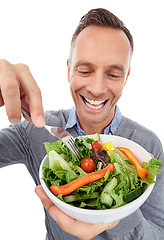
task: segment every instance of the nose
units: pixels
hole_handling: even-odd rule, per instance
[[[99,72],[97,73],[95,73],[88,81],[88,83],[86,87],[87,91],[90,91],[88,92],[92,93],[93,96],[97,97],[103,94],[107,91],[107,86],[105,76],[104,78],[103,73]]]

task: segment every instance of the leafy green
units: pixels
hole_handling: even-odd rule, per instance
[[[123,196],[124,196],[122,192],[121,192],[118,194],[116,194],[116,193],[113,189],[110,194],[110,196],[114,199],[115,203],[113,207],[112,208],[120,207],[121,206],[125,204],[124,199],[123,201]]]
[[[62,141],[59,140],[55,142],[45,142],[44,144],[47,154],[49,154],[49,152],[53,150],[57,152],[59,154],[63,153],[62,152],[62,145],[63,145]]]
[[[55,151],[53,150],[51,151],[50,151],[48,155],[49,157],[49,166],[53,171],[54,172],[58,171],[59,170],[71,170],[71,168],[67,161],[65,161],[65,159]]]
[[[81,202],[82,203],[78,206],[81,208],[90,208],[94,209],[95,208],[96,209],[98,207],[99,203],[98,199],[96,198],[92,199],[89,199],[84,202],[85,201]]]
[[[70,162],[76,163],[77,161],[76,157],[73,154],[65,144],[60,140],[59,140],[55,142],[46,142],[44,143],[47,154],[53,150],[59,154],[63,158],[67,161],[72,161]]]
[[[92,144],[94,140],[90,138],[86,137],[84,137],[80,136],[76,138],[76,142],[80,149],[82,153],[82,159],[86,157],[91,157],[91,152],[92,154],[91,148],[92,150]]]
[[[137,171],[134,165],[129,164],[129,162],[124,160],[119,153],[118,153],[114,151],[110,152],[109,151],[107,152],[110,157],[111,161],[111,163],[113,163],[115,167],[115,173],[118,174],[117,180],[118,178],[118,184],[116,188],[116,190],[118,193],[119,195],[120,191],[123,191],[125,195],[126,194],[130,191],[131,191],[137,187],[138,187],[139,183],[139,179],[138,176]]]
[[[55,174],[59,179],[67,183],[68,183],[78,178],[77,174],[73,171],[71,170],[67,170],[69,171],[62,170],[64,171],[56,171]]]
[[[157,174],[161,174],[161,170],[160,170],[158,165],[161,165],[162,163],[162,162],[157,160],[156,158],[152,158],[149,162],[144,162],[142,163],[142,167],[147,170],[146,178],[141,180],[142,182],[147,184],[148,185],[149,185],[155,182],[154,179]]]
[[[44,168],[43,166],[43,177],[44,181],[48,183],[49,185],[53,185],[60,186],[62,183],[60,179],[58,179],[58,178],[51,169],[45,166]]]

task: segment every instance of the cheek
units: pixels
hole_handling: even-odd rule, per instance
[[[73,92],[75,92],[82,88],[83,88],[84,84],[84,81],[81,81],[83,80],[78,77],[79,76],[73,75],[70,80],[70,87]]]
[[[124,86],[124,84],[122,83],[118,83],[120,82],[116,83],[118,82],[114,83],[111,89],[113,96],[116,98],[120,97],[122,93]]]

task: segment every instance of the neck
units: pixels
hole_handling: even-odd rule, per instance
[[[85,121],[84,121],[80,118],[78,118],[81,128],[86,132],[87,132],[88,135],[91,135],[96,133],[103,134],[104,132],[104,130],[111,122],[113,120],[114,114],[111,115],[107,117],[109,118],[107,118],[102,122],[96,123]]]
[[[94,127],[93,124],[87,124],[87,126],[82,126],[83,130],[86,132],[87,132],[88,135],[91,135],[96,133],[103,134],[104,132],[105,127],[103,128],[97,124],[96,126],[96,123]]]

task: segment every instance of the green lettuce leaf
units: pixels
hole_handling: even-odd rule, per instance
[[[55,142],[45,142],[44,145],[48,156],[49,152],[51,152],[53,150],[59,154],[59,156],[60,154],[63,159],[64,157],[64,160],[69,161],[73,162],[71,163],[76,163],[77,165],[78,161],[76,158],[66,145],[60,140],[59,140]]]
[[[59,154],[63,153],[62,152],[62,145],[63,145],[62,141],[59,140],[55,142],[45,142],[44,144],[47,154],[49,154],[49,152],[53,150],[57,152]]]
[[[142,184],[143,183],[147,183],[145,184],[149,185],[155,182],[154,179],[156,175],[161,174],[161,170],[159,169],[159,165],[162,165],[162,162],[157,160],[156,158],[152,158],[149,162],[144,162],[142,163],[142,167],[147,170],[146,178],[145,179],[141,179]]]
[[[92,208],[93,209],[98,207],[99,202],[97,198],[95,199],[89,199],[84,202],[80,202],[82,203],[78,206],[81,208]]]
[[[130,163],[124,159],[123,158],[118,152],[113,151],[111,152],[107,152],[110,158],[112,164],[113,163],[115,167],[115,174],[117,174],[118,184],[116,188],[117,194],[118,194],[123,191],[123,194],[126,194],[136,188],[139,184],[139,180],[135,166]]]
[[[76,142],[79,147],[81,151],[82,155],[81,159],[88,157],[91,157],[91,152],[92,154],[91,148],[92,150],[92,144],[94,140],[91,138],[79,136],[79,137],[76,138]]]
[[[59,186],[63,183],[62,182],[54,173],[51,169],[45,166],[44,168],[43,166],[43,180],[48,183],[49,186],[54,185]]]

